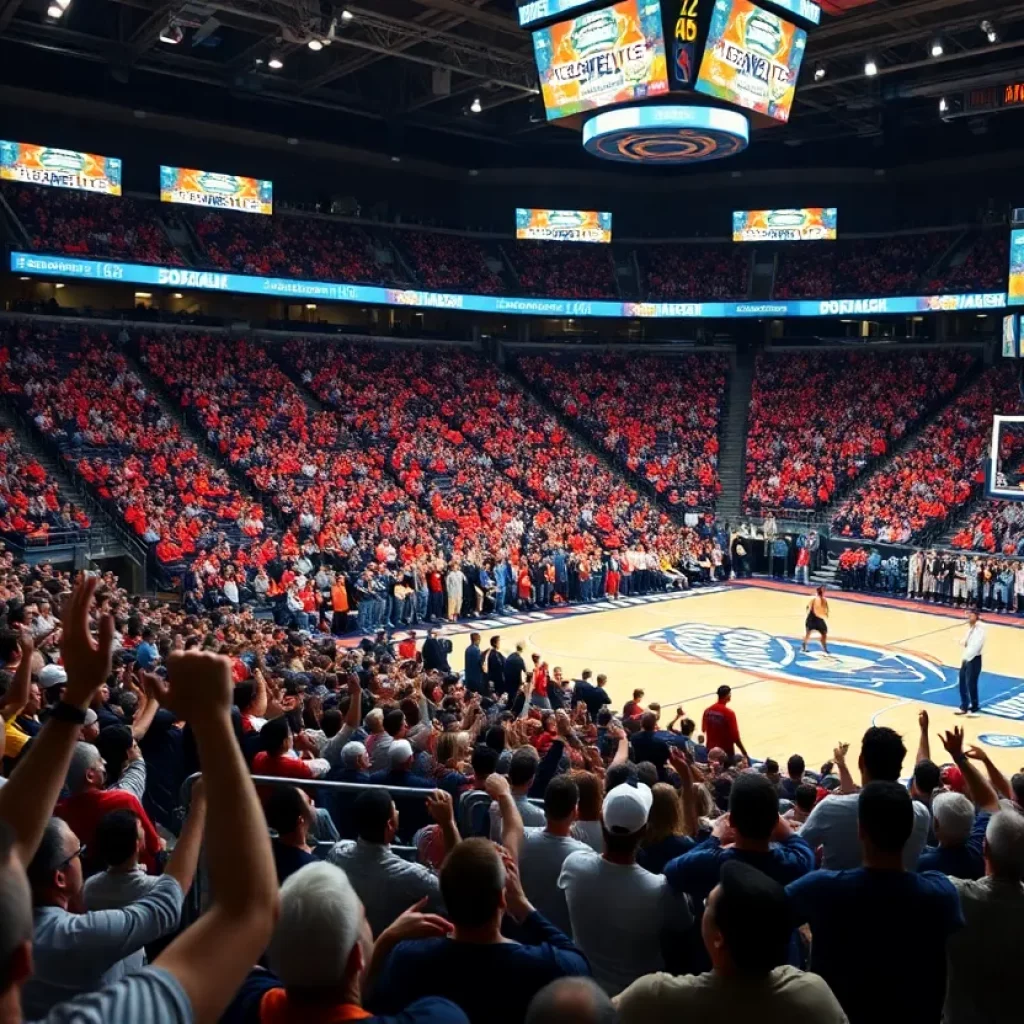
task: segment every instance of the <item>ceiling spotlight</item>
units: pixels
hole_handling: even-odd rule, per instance
[[[342,20],[347,22],[353,20],[354,15],[351,11],[347,9],[343,9],[340,16]]]
[[[815,68],[814,75],[814,79],[817,83],[821,81],[827,76],[827,70],[824,64],[819,63]]]
[[[864,71],[865,76],[871,77],[877,75],[878,71],[877,61],[873,57],[869,57],[865,60]]]
[[[998,34],[991,20],[985,19],[980,24],[981,31],[984,33],[989,43],[994,43],[998,41]]]
[[[176,45],[180,43],[184,36],[183,28],[176,23],[172,22],[159,33],[159,40],[164,43],[171,45]]]
[[[398,155],[392,155],[390,158],[391,162],[396,163],[400,163],[402,158]]]
[[[62,10],[66,10],[70,5],[71,0],[56,0],[56,6],[60,7]]]
[[[309,49],[315,52],[322,50],[324,44],[318,39],[314,38],[309,40],[307,45]]]
[[[47,16],[52,19],[56,20],[61,18],[65,9],[54,3],[47,8]]]
[[[481,113],[482,109],[482,105],[479,97],[474,97],[470,105],[470,111],[476,114]]]
[[[949,110],[949,105],[946,98],[944,97],[939,100],[939,109],[940,113],[945,113]]]
[[[941,39],[937,39],[932,42],[930,49],[930,53],[933,58],[941,57],[944,53],[944,48]]]
[[[283,68],[283,62],[278,56],[274,55],[268,60],[267,65],[270,69],[279,70]]]

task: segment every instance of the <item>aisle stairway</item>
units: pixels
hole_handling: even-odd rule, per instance
[[[718,471],[722,489],[716,507],[720,518],[734,521],[741,513],[745,481],[747,421],[754,373],[754,353],[748,349],[737,352],[736,364],[730,376],[725,412],[720,429],[720,443]]]

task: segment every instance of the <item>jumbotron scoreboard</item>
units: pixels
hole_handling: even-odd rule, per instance
[[[545,113],[549,120],[581,127],[584,149],[598,157],[630,163],[685,163],[726,157],[744,150],[750,141],[750,127],[784,123],[790,116],[809,32],[820,20],[820,8],[810,0],[550,0],[530,0],[518,6],[520,24],[531,31]]]

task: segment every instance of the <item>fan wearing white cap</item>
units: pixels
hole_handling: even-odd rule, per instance
[[[595,979],[609,995],[615,995],[639,977],[663,967],[662,940],[667,932],[681,936],[694,921],[686,896],[674,893],[662,876],[649,873],[636,863],[636,853],[646,830],[653,797],[647,785],[624,783],[607,792],[602,807],[603,854],[588,850],[571,854],[564,862],[558,884],[564,890],[575,943],[589,959]]]

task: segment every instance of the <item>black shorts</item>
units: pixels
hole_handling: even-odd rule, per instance
[[[823,636],[827,636],[828,629],[827,622],[812,612],[809,612],[806,619],[805,626],[806,632],[818,632]]]

